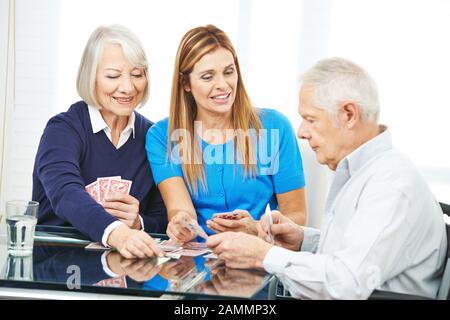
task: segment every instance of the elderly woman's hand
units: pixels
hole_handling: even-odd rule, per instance
[[[157,256],[164,256],[163,252],[159,248],[155,241],[154,241],[152,237],[143,231],[140,231],[131,229],[125,225],[120,225],[113,230],[109,236],[107,242],[109,245],[117,249],[120,254],[124,257],[128,259],[135,258],[149,258]]]
[[[135,198],[128,194],[124,194],[116,193],[108,196],[105,200],[103,206],[107,212],[116,217],[130,228],[133,229],[141,230],[142,228],[139,212],[139,201]]]

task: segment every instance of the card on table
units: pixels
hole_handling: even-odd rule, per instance
[[[209,254],[204,256],[204,258],[209,259],[218,259],[218,256],[217,255],[213,253],[209,253]]]
[[[166,240],[161,242],[158,245],[161,250],[167,252],[171,252],[175,250],[178,250],[182,248],[182,244],[178,244],[171,240]]]
[[[111,250],[111,248],[106,247],[101,244],[102,243],[96,242],[91,242],[91,243],[86,246],[85,245],[85,250],[96,251],[104,251]]]
[[[202,250],[204,249],[209,250],[205,242],[195,242],[191,241],[184,244],[183,247],[185,249],[198,250]]]
[[[186,256],[195,257],[209,253],[211,252],[207,249],[198,250],[190,249],[183,249],[178,252],[177,253],[183,256]]]
[[[187,256],[194,257],[198,256],[203,255],[210,252],[209,250],[205,250],[205,249],[200,250],[186,249],[182,248],[182,249],[177,250],[170,253],[170,254],[174,254],[182,256]]]

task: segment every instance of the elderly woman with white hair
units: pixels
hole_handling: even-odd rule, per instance
[[[147,130],[152,126],[151,122],[134,110],[147,101],[149,88],[146,56],[139,40],[132,32],[120,25],[111,25],[98,27],[92,34],[87,43],[80,64],[77,81],[77,90],[83,100],[74,104],[65,112],[59,114],[49,120],[42,136],[36,157],[33,175],[33,199],[39,202],[38,224],[66,226],[71,225],[90,238],[107,246],[115,247],[125,258],[140,257],[150,257],[162,254],[155,242],[144,230],[150,232],[163,232],[167,225],[167,217],[165,207],[158,190],[155,185],[144,147]],[[132,184],[129,193],[109,193],[105,199],[96,199],[87,192],[86,187],[101,177],[113,177],[118,176]]]

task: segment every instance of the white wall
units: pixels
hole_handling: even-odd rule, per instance
[[[0,0],[0,86],[0,207],[0,223],[2,220],[2,216],[4,204],[4,199],[7,187],[4,183],[4,178],[7,174],[8,168],[5,161],[9,144],[7,139],[9,136],[8,134],[12,108],[13,104],[13,94],[14,90],[13,83],[14,59],[13,61],[14,34],[12,26],[14,25],[14,5],[12,5],[12,1],[6,0]]]
[[[97,25],[111,23],[123,23],[136,32],[143,42],[150,61],[151,93],[149,103],[139,111],[154,121],[167,116],[171,77],[176,48],[182,35],[191,27],[208,23],[216,24],[227,32],[237,48],[246,85],[253,101],[257,106],[274,108],[286,114],[296,130],[300,122],[297,112],[298,75],[317,60],[332,55],[340,55],[359,62],[372,73],[380,88],[382,101],[382,120],[391,126],[397,146],[421,166],[422,172],[431,183],[438,200],[450,202],[450,153],[447,143],[446,121],[450,116],[447,75],[450,71],[450,46],[446,40],[450,27],[450,1],[436,0],[342,0],[338,1],[324,0],[197,0],[193,1],[171,0],[88,0],[0,0],[0,67],[1,121],[0,146],[4,141],[7,152],[3,154],[0,199],[2,207],[4,199],[29,198],[31,194],[31,175],[35,152],[44,126],[50,116],[65,110],[78,99],[75,88],[76,74],[82,51],[89,35]],[[328,188],[329,172],[322,166],[318,166],[308,146],[301,142],[306,173],[311,225],[318,226]],[[16,3],[15,53],[16,65],[8,75],[10,79],[5,82],[7,24],[6,5]],[[9,96],[4,93],[5,83],[9,85]]]
[[[10,32],[16,43],[10,44],[9,62],[9,69],[7,85],[5,123],[1,126],[5,133],[4,139],[5,147],[2,164],[4,169],[2,177],[1,198],[1,205],[3,209],[5,199],[31,199],[32,172],[34,157],[43,128],[48,119],[53,113],[58,90],[57,77],[58,46],[59,0],[24,0],[8,1],[2,0],[2,5],[12,3],[16,13],[11,16],[16,19],[11,24]],[[2,24],[1,31],[4,36],[6,27]]]

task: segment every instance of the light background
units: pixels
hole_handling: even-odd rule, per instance
[[[448,121],[450,117],[448,79],[450,72],[450,0],[249,0],[166,0],[162,1],[142,0],[0,0],[1,96],[1,175],[0,206],[6,199],[31,197],[31,175],[35,152],[43,129],[49,117],[65,110],[73,103],[79,100],[75,88],[76,73],[84,46],[91,32],[100,24],[121,23],[134,31],[143,43],[150,62],[151,93],[149,102],[139,111],[154,122],[168,115],[169,96],[175,53],[182,35],[190,28],[211,23],[226,31],[236,47],[243,70],[243,77],[251,98],[256,106],[274,108],[287,115],[296,129],[300,122],[297,114],[298,76],[319,59],[331,56],[341,56],[355,61],[370,72],[378,84],[381,98],[381,121],[391,128],[395,145],[416,163],[440,201],[450,202],[450,161]],[[301,144],[306,169],[309,206],[311,210],[310,224],[317,226],[329,183],[329,171],[315,163],[315,158],[305,143]]]

